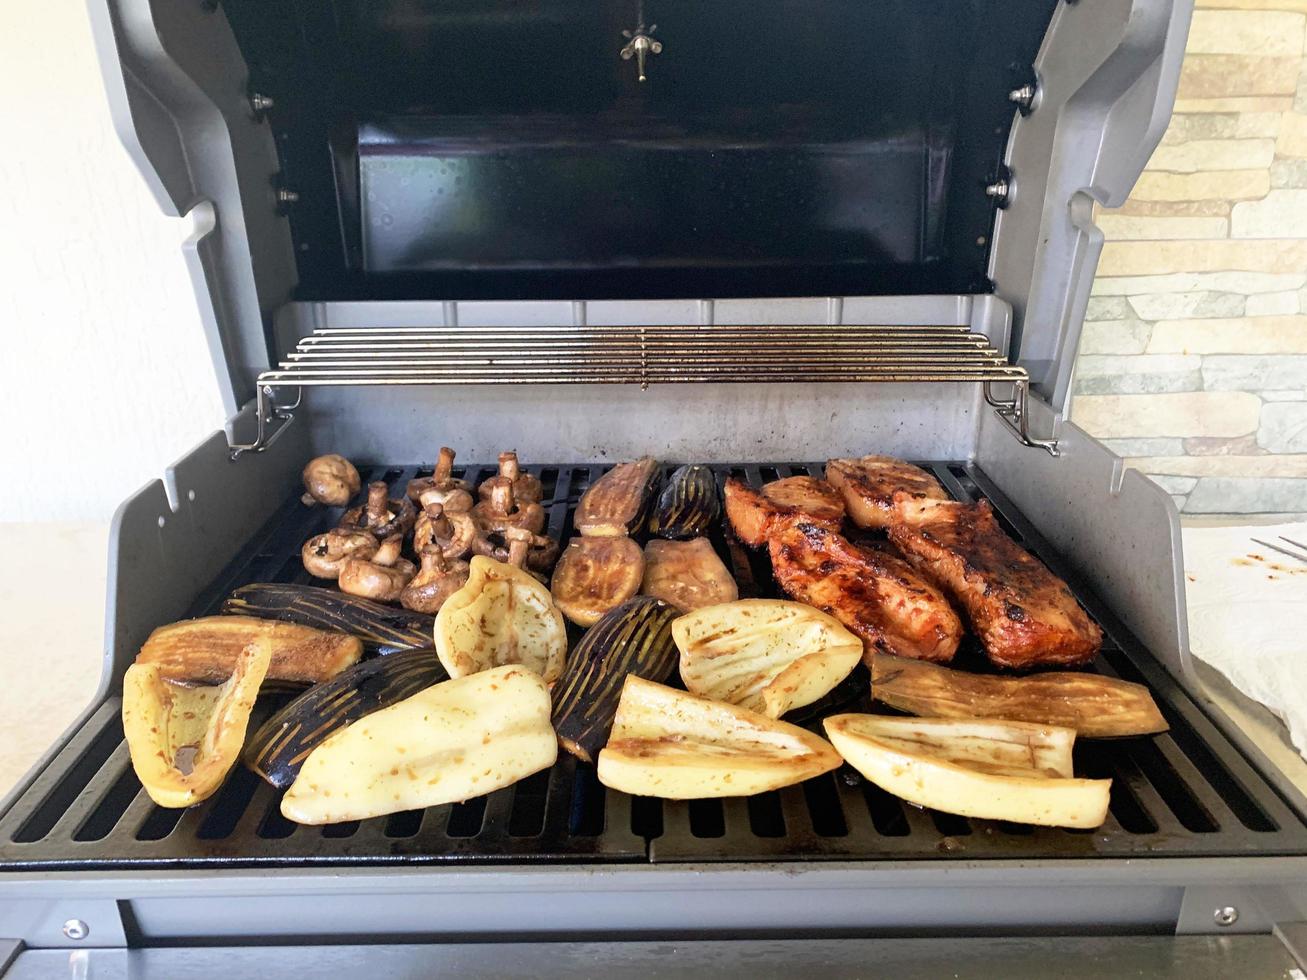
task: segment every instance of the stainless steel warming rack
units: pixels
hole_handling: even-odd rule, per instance
[[[255,436],[250,443],[233,445],[233,455],[265,449],[291,420],[306,387],[588,383],[649,385],[672,383],[982,382],[986,401],[1023,444],[1057,454],[1057,441],[1032,436],[1027,406],[1029,375],[1025,368],[1010,364],[989,338],[962,325],[798,325],[706,326],[638,325],[547,327],[516,326],[320,328],[300,340],[275,369],[258,374]]]

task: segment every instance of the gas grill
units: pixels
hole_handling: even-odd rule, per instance
[[[1232,966],[1283,974],[1307,945],[1307,799],[1207,697],[1188,652],[1178,518],[1170,497],[1064,418],[1081,321],[1101,244],[1091,204],[1122,202],[1169,118],[1189,16],[1186,0],[1102,0],[1092,3],[786,3],[398,1],[164,3],[94,0],[91,10],[118,127],[165,211],[188,215],[195,231],[186,250],[231,421],[120,508],[112,532],[105,668],[96,700],[0,807],[0,934],[32,947],[12,962],[17,977],[60,963],[136,963],[165,972],[214,963],[212,947],[261,946],[238,961],[261,970],[385,962],[392,971],[453,968],[536,975],[594,953],[620,975],[648,969],[662,940],[696,966],[764,955],[777,967],[849,969],[862,956],[925,967],[946,950],[957,973],[1074,972],[1082,961],[1217,976]],[[543,484],[549,536],[566,543],[579,495],[616,461],[647,453],[761,484],[822,469],[825,458],[877,452],[920,461],[958,501],[988,500],[1006,531],[1065,580],[1107,637],[1092,670],[1148,685],[1171,728],[1164,735],[1077,743],[1076,772],[1113,779],[1109,820],[1095,831],[1045,829],[951,816],[906,805],[845,768],[795,787],[744,799],[666,802],[605,790],[592,768],[564,754],[553,768],[476,800],[324,827],[297,826],[279,815],[280,793],[239,766],[215,796],[186,811],[155,807],[133,773],[120,721],[122,675],[151,629],[169,620],[217,613],[232,590],[250,582],[308,583],[299,547],[341,514],[300,502],[298,471],[313,454],[338,451],[399,492],[443,442],[479,465],[512,446]],[[710,538],[747,596],[776,596],[766,554],[748,553],[719,527]],[[813,728],[832,710],[876,711],[862,669],[795,721]],[[255,725],[288,696],[268,692],[256,705]],[[454,475],[479,482],[492,467],[465,464]],[[987,670],[971,638],[959,662]]]

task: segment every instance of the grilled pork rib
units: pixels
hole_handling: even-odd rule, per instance
[[[948,496],[933,476],[924,470],[893,457],[878,455],[870,455],[859,458],[828,459],[825,470],[825,479],[842,494],[848,515],[854,524],[863,528],[887,528],[891,522],[893,511],[893,498],[896,491],[902,491],[921,499],[948,500]]]
[[[962,634],[962,624],[942,593],[887,548],[852,544],[840,534],[802,519],[774,528],[768,543],[775,578],[787,595],[831,614],[864,641],[864,659],[869,665],[874,651],[944,663],[952,659]]]
[[[740,480],[731,477],[725,482],[724,497],[726,514],[737,536],[747,545],[756,548],[766,543],[770,534],[784,524],[801,519],[836,532],[840,527],[844,514],[844,504],[839,493],[824,480],[806,476],[795,476],[771,482],[756,491]]]
[[[916,498],[902,492],[895,495],[895,518],[889,529],[889,538],[916,568],[951,594],[964,609],[990,660],[1003,667],[1021,668],[1048,665],[1084,665],[1093,659],[1102,644],[1102,633],[1077,602],[1066,585],[1004,533],[998,525],[986,500],[973,504]]]

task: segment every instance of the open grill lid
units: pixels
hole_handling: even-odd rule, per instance
[[[498,0],[336,0],[329,4],[271,4],[257,0],[226,0],[225,10],[250,69],[252,89],[274,103],[267,116],[277,137],[282,180],[302,204],[288,210],[298,261],[300,299],[545,299],[975,293],[991,291],[987,268],[996,199],[984,193],[998,172],[1014,113],[1007,93],[1033,80],[1032,64],[1057,0],[1029,0],[1000,10],[992,3],[840,0],[713,0],[595,0],[546,0],[528,4]],[[618,51],[642,21],[663,49],[647,56],[647,82]]]
[[[1166,126],[1177,84],[1191,4],[1188,0],[1115,0],[1101,3],[863,0],[533,0],[231,0],[186,4],[99,0],[90,9],[120,135],[167,212],[194,215],[192,269],[228,407],[233,415],[254,396],[256,379],[288,346],[273,339],[273,318],[290,301],[629,300],[994,294],[1013,311],[1004,356],[1029,372],[1030,391],[1061,411],[1102,237],[1092,225],[1092,205],[1122,203]],[[647,80],[619,52],[640,42]]]

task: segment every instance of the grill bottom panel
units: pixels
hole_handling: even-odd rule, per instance
[[[114,697],[101,706],[0,821],[0,870],[416,864],[991,858],[1030,860],[1058,858],[1274,855],[1307,853],[1307,827],[1266,783],[977,468],[965,464],[926,464],[957,500],[989,499],[1007,531],[1062,576],[1105,631],[1104,650],[1092,669],[1149,685],[1172,728],[1163,735],[1077,744],[1077,773],[1114,779],[1109,819],[1095,831],[1057,830],[962,818],[911,807],[868,783],[849,767],[780,791],[743,799],[670,802],[605,791],[590,767],[563,754],[554,769],[473,801],[326,827],[300,827],[279,816],[280,793],[239,767],[217,795],[186,811],[154,807],[132,771]],[[311,582],[298,557],[304,539],[335,524],[340,510],[304,507],[295,494],[196,602],[192,615],[212,614],[232,588],[255,581]],[[607,466],[527,466],[544,484],[549,535],[564,542],[572,535],[572,509],[585,489]],[[716,529],[712,542],[736,574],[742,596],[777,596],[765,554],[750,554]],[[862,667],[818,705],[796,712],[798,722],[818,729],[820,717],[837,711],[874,710]],[[821,464],[714,466],[719,482],[733,474],[756,486],[783,476],[821,473]],[[378,467],[361,475],[399,488],[431,468]],[[958,654],[961,666],[988,669],[972,637]],[[286,699],[262,697],[250,730]],[[466,467],[455,474],[476,482],[492,474],[491,467]]]

